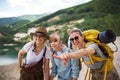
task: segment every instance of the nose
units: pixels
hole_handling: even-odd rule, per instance
[[[74,38],[73,43],[77,41],[77,39],[76,41]]]

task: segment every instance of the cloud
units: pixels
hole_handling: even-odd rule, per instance
[[[6,0],[7,4],[9,5],[8,10],[7,10],[3,12],[1,10],[1,12],[9,15],[10,16],[16,16],[26,14],[40,14],[48,12],[53,12],[58,10],[61,9],[69,7],[83,3],[84,3],[88,1],[92,1],[90,0]],[[9,14],[10,13],[12,14]]]
[[[9,17],[8,14],[9,13],[3,12],[0,11],[0,17]]]

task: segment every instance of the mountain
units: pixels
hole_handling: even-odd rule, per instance
[[[0,45],[4,44],[5,43],[9,43],[13,42],[14,44],[14,39],[13,41],[14,37],[14,34],[20,31],[16,29],[19,27],[20,28],[22,26],[27,24],[28,23],[32,22],[32,21],[42,17],[46,15],[49,15],[47,14],[42,14],[40,15],[25,15],[17,17],[2,18],[0,18]]]
[[[16,17],[10,17],[8,18],[0,18],[0,26],[4,26],[15,22],[18,21],[22,20]]]
[[[45,16],[49,14],[47,13],[43,13],[45,14],[35,15],[24,15],[16,17],[12,17],[4,18],[0,18],[0,26],[3,26],[15,23],[23,20],[27,20],[31,22]]]
[[[44,14],[36,15],[23,15],[18,17],[19,19],[30,20],[31,22],[43,17],[51,13],[42,13]]]
[[[79,28],[83,31],[89,29],[96,29],[102,31],[107,29],[111,29],[117,34],[115,35],[120,35],[120,5],[117,3],[120,3],[120,0],[116,1],[110,0],[109,1],[105,0],[92,0],[92,1],[87,3],[71,7],[65,9],[59,10],[54,13],[50,14],[38,19],[31,22],[27,22],[22,25],[18,25],[19,23],[19,21],[11,26],[15,25],[18,27],[12,27],[8,26],[3,28],[5,29],[0,29],[0,31],[8,33],[9,31],[9,35],[13,35],[18,32],[23,32],[27,33],[29,28],[35,27],[42,26],[47,28],[49,32],[49,34],[55,30],[53,29],[60,29],[64,40],[66,35],[66,30],[67,28],[71,28],[75,27]],[[103,2],[104,4],[106,6],[103,6]],[[25,20],[25,17],[22,17],[22,19],[24,18]],[[108,9],[109,6],[109,11]],[[21,40],[24,41],[26,40]],[[103,8],[100,8],[101,7]],[[27,39],[28,41],[28,38]]]
[[[111,29],[116,32],[117,35],[120,35],[120,31],[119,33],[120,27],[120,4],[119,6],[120,1],[119,0],[115,1],[111,0],[110,1],[106,0],[93,0],[93,1],[83,4],[75,6],[60,10],[54,13],[41,18],[25,25],[21,26],[20,29],[18,26],[17,30],[19,29],[19,31],[23,32],[27,32],[27,29],[30,28],[37,26],[43,26],[47,28],[51,28],[53,29],[61,27],[61,29],[65,30],[66,28],[75,26],[76,27],[80,28],[82,30],[91,29],[89,28],[96,29],[97,29],[101,31],[107,29]],[[103,2],[104,4],[106,6],[103,6]],[[109,6],[109,10],[107,10],[108,8]],[[101,7],[103,8],[100,8]]]

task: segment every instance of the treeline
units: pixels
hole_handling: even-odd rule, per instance
[[[92,28],[97,29],[101,31],[107,29],[111,29],[118,35],[120,35],[120,7],[119,3],[120,5],[120,0],[94,0],[85,4],[79,5],[72,7],[66,9],[60,10],[54,13],[47,16],[41,18],[35,21],[25,24],[21,25],[18,27],[12,28],[12,31],[15,32],[27,32],[28,28],[39,26],[49,27],[53,25],[62,25],[66,23],[69,23],[71,21],[79,20],[84,18],[84,22],[80,23],[77,23],[73,25],[83,30],[89,29]],[[60,19],[56,20],[50,20],[54,18],[54,17],[58,17]],[[66,28],[63,28],[62,31],[66,31]],[[66,33],[63,35],[64,37]],[[51,33],[50,31],[49,33]]]
[[[118,25],[120,25],[119,21],[120,17],[119,18],[120,12],[120,4],[119,6],[120,0],[94,0],[90,2],[85,4],[80,5],[73,7],[68,8],[66,9],[60,10],[54,13],[39,19],[31,23],[25,25],[18,28],[19,29],[24,32],[26,32],[28,28],[35,26],[41,25],[39,26],[50,27],[48,26],[63,24],[74,20],[78,20],[84,18],[85,20],[85,22],[81,24],[74,24],[83,29],[86,29],[93,28],[101,30],[107,29],[109,29],[107,28],[112,29],[116,31],[116,29],[119,30],[120,26]],[[47,20],[53,19],[51,18],[55,17],[57,16],[61,19],[54,21],[47,22],[49,21]],[[108,20],[112,20],[113,23],[111,25],[111,21]],[[120,35],[119,31],[117,34],[118,35]]]

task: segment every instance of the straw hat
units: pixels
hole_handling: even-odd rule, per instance
[[[49,36],[48,36],[46,28],[42,27],[38,27],[34,33],[30,33],[31,37],[32,36],[36,34],[38,34],[47,38],[48,40],[49,38]]]

